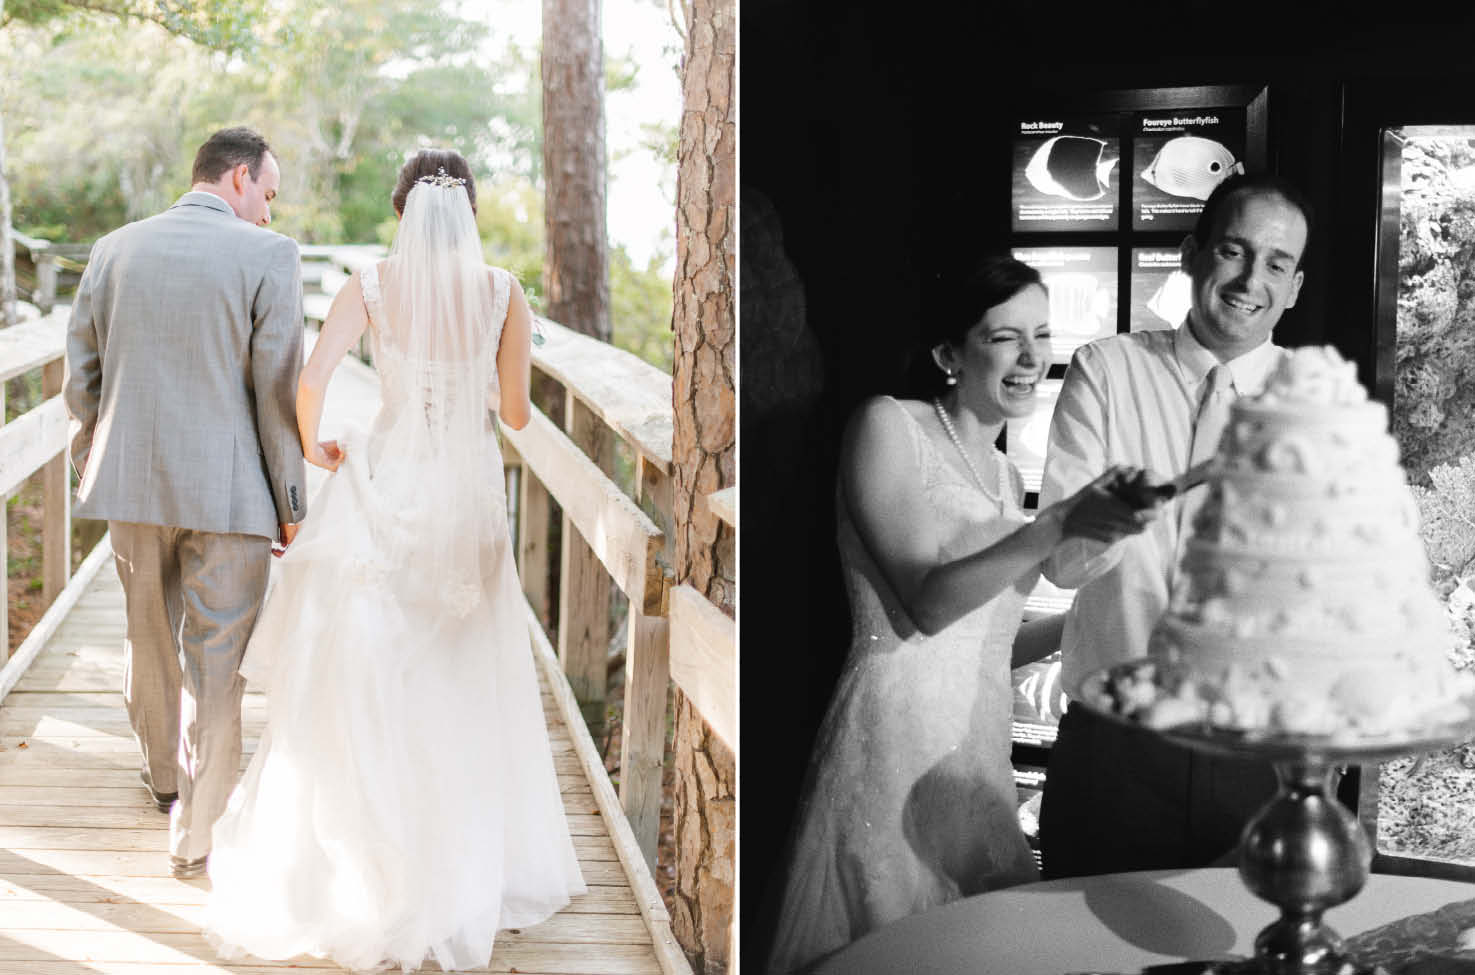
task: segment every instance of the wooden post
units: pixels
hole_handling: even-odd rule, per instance
[[[43,553],[42,564],[43,586],[43,601],[48,606],[65,587],[70,574],[70,488],[68,451],[64,449],[43,467]],[[63,361],[57,358],[43,367],[42,386],[43,398],[48,399],[61,393],[63,381]]]
[[[524,464],[520,476],[520,494],[518,508],[518,562],[523,590],[545,632],[551,628],[551,608],[549,588],[549,524],[551,500],[549,493],[530,468]]]
[[[59,267],[56,257],[51,254],[33,252],[33,260],[36,277],[36,285],[32,300],[43,314],[49,314],[55,305]]]
[[[668,567],[674,566],[674,499],[671,477],[642,455],[637,456],[636,488],[636,501],[648,499],[654,511],[652,518],[664,533],[663,560]]]
[[[629,611],[619,789],[620,800],[638,844],[652,872],[656,872],[662,792],[662,777],[669,681],[669,622],[665,617],[644,616],[633,603]]]
[[[621,762],[620,799],[638,843],[653,873],[657,866],[667,708],[670,684],[668,618],[642,615],[632,603],[628,629]],[[646,508],[664,535],[661,559],[668,569],[667,586],[670,582],[669,568],[673,563],[672,488],[670,478],[642,454],[636,454],[636,501],[647,500]]]
[[[3,571],[0,576],[3,581],[7,597],[0,609],[0,666],[9,660],[9,627],[8,542],[8,496],[0,492],[0,500],[5,510],[4,524],[0,524],[0,567]]]
[[[8,571],[8,494],[0,491],[0,582],[6,596],[3,606],[0,606],[0,665],[4,664],[9,658],[8,620],[9,600]],[[4,381],[0,379],[0,427],[6,422],[6,387]]]
[[[559,600],[558,655],[592,734],[599,736],[604,727],[607,674],[606,660],[610,638],[610,579],[601,562],[566,514],[562,523]],[[565,393],[565,430],[572,441],[607,474],[613,467],[612,437],[601,420],[570,391]]]
[[[519,457],[510,445],[503,445],[503,490],[507,505],[505,512],[508,520],[509,538],[515,561],[520,551],[520,520],[521,486],[523,470]]]

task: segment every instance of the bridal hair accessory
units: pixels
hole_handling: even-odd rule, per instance
[[[439,167],[436,176],[422,176],[416,180],[416,184],[423,184],[446,188],[453,186],[465,186],[466,179],[449,176],[444,167]]]

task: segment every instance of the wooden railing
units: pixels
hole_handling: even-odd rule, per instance
[[[20,296],[36,305],[43,314],[49,314],[57,302],[59,290],[63,285],[70,287],[84,268],[91,248],[90,244],[56,243],[22,234],[12,228],[10,235],[15,244],[17,280]]]
[[[563,429],[538,410],[523,431],[503,430],[509,462],[518,468],[517,489],[519,570],[529,601],[547,626],[557,605],[555,642],[562,665],[590,726],[602,726],[607,690],[611,578],[630,603],[626,622],[619,797],[643,856],[655,870],[670,671],[668,597],[671,584],[671,377],[627,353],[544,320],[548,341],[534,352],[535,371],[562,389]],[[632,497],[623,492],[613,479],[615,437],[633,453]],[[549,589],[551,503],[561,508],[557,591]]]
[[[535,384],[560,389],[564,415],[556,422],[539,409],[523,431],[502,430],[516,521],[518,565],[528,601],[546,629],[587,722],[602,726],[608,688],[611,583],[630,601],[626,627],[619,797],[641,851],[653,871],[656,858],[669,684],[673,679],[726,744],[736,749],[736,645],[734,621],[689,586],[673,586],[671,540],[674,528],[672,490],[672,392],[670,375],[621,350],[540,318],[547,343],[534,349]],[[67,421],[60,399],[66,308],[42,320],[0,330],[0,375],[7,379],[39,368],[46,401],[0,430],[0,487],[7,495],[38,470],[45,470],[43,597],[49,604],[66,586],[70,561],[70,478],[65,454]],[[304,248],[304,276],[310,286],[304,309],[310,322],[325,315],[332,294],[350,272],[383,253],[374,247]],[[735,524],[733,488],[705,499],[711,511],[729,524]],[[616,442],[634,463],[629,492],[616,484]],[[549,542],[556,505],[560,540],[555,583]]]
[[[610,583],[627,598],[619,798],[641,852],[654,873],[659,829],[668,691],[673,679],[726,744],[737,750],[736,641],[734,621],[690,586],[673,586],[672,387],[670,375],[624,351],[540,317],[546,343],[533,349],[535,401],[562,400],[559,423],[538,408],[524,430],[502,429],[511,503],[514,507],[519,572],[529,604],[548,634],[587,723],[602,728],[610,673]],[[304,301],[307,317],[320,319],[348,274],[383,255],[376,247],[304,249],[304,261],[329,265],[304,272],[304,280],[321,283]],[[712,513],[735,527],[735,489],[729,488],[706,499]],[[617,484],[617,442],[633,468],[629,491]],[[559,542],[556,557],[550,543],[556,516]]]
[[[621,802],[647,862],[655,868],[669,683],[674,680],[728,746],[736,750],[736,642],[734,621],[689,585],[673,586],[671,542],[674,527],[671,458],[671,378],[632,355],[544,320],[548,343],[534,351],[534,369],[564,391],[563,431],[539,411],[523,431],[504,429],[510,462],[523,467],[518,493],[520,569],[530,603],[537,608],[552,597],[541,588],[549,553],[545,545],[550,496],[563,509],[557,628],[559,658],[588,715],[603,712],[606,668],[608,580],[612,578],[630,602],[627,624],[619,785]],[[628,497],[611,478],[604,441],[612,435],[634,452],[633,493]],[[708,501],[713,511],[732,524],[731,488]]]
[[[61,398],[66,311],[60,308],[47,317],[0,330],[0,383],[39,371],[43,402],[0,427],[0,495],[7,499],[32,475],[42,472],[42,599],[50,608],[8,661],[10,600],[0,614],[0,663],[6,663],[4,675],[23,671],[69,606],[55,602],[66,589],[71,573],[71,521],[69,461],[67,457],[68,421]],[[8,532],[0,533],[0,565],[8,565]],[[0,384],[0,416],[4,405],[4,386]],[[0,686],[0,697],[8,689]]]

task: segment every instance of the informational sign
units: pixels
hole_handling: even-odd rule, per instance
[[[1018,121],[1013,144],[1013,229],[1017,231],[1117,230],[1120,218],[1121,117],[1115,114],[1089,117],[1033,118]]]
[[[1066,364],[1077,348],[1086,343],[1115,333],[1118,301],[1117,250],[1112,247],[1027,247],[1013,249],[1015,258],[1039,270],[1049,295],[1051,337],[1051,363]]]
[[[1036,387],[1035,408],[1030,416],[1018,419],[1011,418],[1006,421],[1006,453],[1019,470],[1027,491],[1040,491],[1050,423],[1063,380],[1044,379]]]
[[[1038,847],[1039,814],[1047,768],[1021,764],[1014,764],[1013,769],[1017,800],[1017,816],[1020,827],[1035,853],[1037,865],[1039,861]]]
[[[1191,302],[1191,279],[1180,268],[1180,252],[1176,249],[1133,248],[1132,253],[1129,318],[1131,331],[1175,328],[1184,320]]]
[[[1016,742],[1031,744],[1048,744],[1054,740],[1054,730],[1069,703],[1061,683],[1061,661],[1058,653],[1012,671],[1013,701],[1013,736]]]
[[[1132,230],[1190,231],[1193,227],[1205,201],[1219,183],[1231,175],[1243,172],[1246,140],[1246,116],[1243,108],[1193,109],[1145,113],[1136,116],[1133,126],[1132,173]]]

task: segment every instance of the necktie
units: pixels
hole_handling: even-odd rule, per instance
[[[1233,378],[1227,366],[1217,363],[1208,374],[1196,415],[1190,451],[1189,467],[1214,457],[1229,416],[1230,406],[1235,397]],[[1207,488],[1186,494],[1180,501],[1178,524],[1179,550],[1191,533],[1193,521]]]
[[[1230,405],[1235,397],[1232,376],[1227,366],[1217,363],[1208,375],[1196,416],[1190,453],[1190,466],[1213,457],[1228,419]]]

